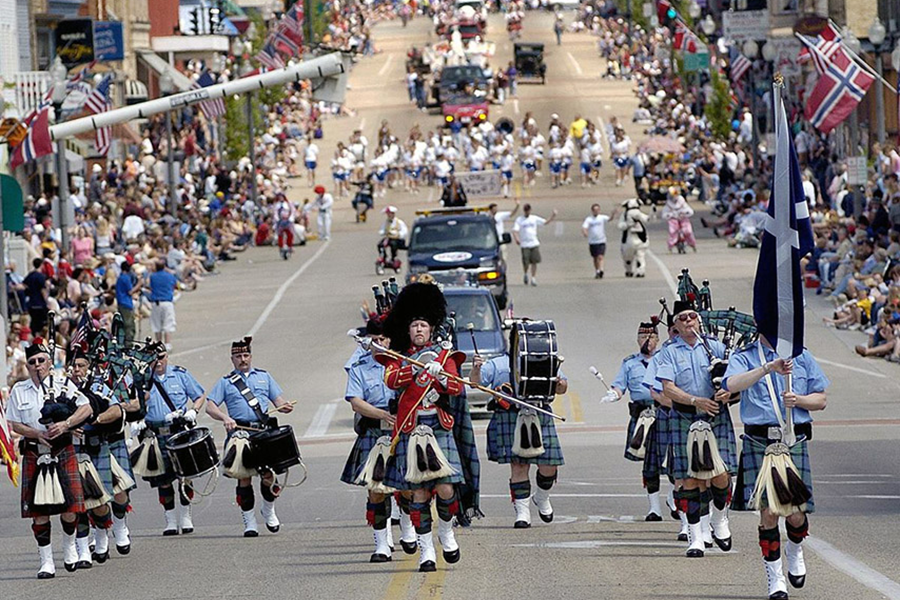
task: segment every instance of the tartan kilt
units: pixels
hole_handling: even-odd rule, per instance
[[[62,506],[36,507],[32,506],[32,501],[35,491],[38,454],[28,451],[22,453],[21,484],[21,518],[29,518],[66,513],[81,513],[85,512],[81,479],[78,469],[77,460],[73,445],[71,443],[57,451],[53,451],[53,455],[59,460],[59,472],[60,482],[67,493],[69,504]]]
[[[437,442],[446,457],[449,464],[455,472],[453,475],[417,484],[412,484],[406,480],[406,464],[409,435],[401,431],[394,455],[389,459],[383,484],[400,491],[422,488],[429,489],[435,485],[443,483],[456,484],[464,481],[460,457],[452,431],[444,430],[436,415],[419,415],[417,424],[429,425],[433,430]]]
[[[647,455],[651,452],[651,447],[656,443],[656,431],[658,428],[659,412],[657,409],[657,420],[648,436],[646,453],[644,458],[638,458],[631,452],[630,443],[633,437],[640,416],[631,416],[630,420],[627,427],[625,445],[624,458],[634,462],[646,462]],[[638,405],[641,410],[651,407],[648,405]],[[632,403],[629,403],[629,408],[631,407]]]
[[[101,444],[94,446],[80,445],[78,449],[78,453],[87,455],[90,459],[100,478],[100,482],[105,490],[112,495],[113,485],[109,446],[105,439]]]
[[[668,447],[668,432],[669,422],[668,410],[664,407],[657,407],[656,411],[657,415],[650,437],[647,442],[646,452],[643,461],[642,476],[646,479],[655,478],[668,472],[665,464]]]
[[[722,407],[718,415],[711,417],[707,415],[683,413],[675,409],[671,410],[669,420],[670,424],[669,431],[672,454],[669,472],[675,479],[689,479],[689,452],[687,446],[689,428],[694,421],[701,420],[706,420],[710,422],[717,444],[720,455],[728,473],[732,474],[736,472],[737,459],[735,435],[728,407]]]
[[[384,431],[377,428],[368,428],[363,435],[358,436],[353,446],[345,464],[340,480],[346,484],[366,486],[364,483],[355,483],[366,462],[370,452],[375,445],[378,439],[383,435],[391,435],[390,430]]]
[[[749,505],[763,461],[768,440],[745,434],[741,436],[743,441],[739,467],[737,473],[737,481],[731,504],[732,511],[750,511]],[[808,442],[804,437],[790,448],[791,458],[798,470],[804,483],[812,495],[813,489],[810,462],[808,451]],[[815,503],[813,497],[807,503],[806,513],[815,513]],[[760,504],[767,505],[765,495]]]
[[[541,434],[544,451],[541,455],[531,458],[520,457],[512,452],[518,411],[513,410],[497,410],[493,413],[487,429],[487,452],[489,460],[501,464],[515,463],[560,466],[564,464],[564,458],[558,434],[552,417],[539,413],[537,415],[541,423]]]
[[[110,454],[115,457],[116,460],[120,466],[132,479],[136,481],[133,471],[127,445],[125,439],[121,439],[109,443]],[[137,487],[136,484],[125,491],[129,492]],[[112,493],[112,488],[110,488],[110,492]]]
[[[164,473],[156,477],[142,477],[152,488],[156,488],[168,485],[177,479],[166,445],[170,437],[177,432],[167,435],[161,435],[157,434],[157,438],[162,454],[164,466]],[[167,424],[147,423],[148,428],[154,431],[159,427],[163,427]]]

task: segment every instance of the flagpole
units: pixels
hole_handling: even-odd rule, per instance
[[[870,75],[883,84],[889,90],[896,95],[899,92],[881,76],[875,71],[841,41],[841,48],[850,55],[854,62]],[[798,39],[808,48],[824,61],[828,62],[828,58],[817,48],[815,44],[811,42],[804,36],[794,31],[794,36]]]

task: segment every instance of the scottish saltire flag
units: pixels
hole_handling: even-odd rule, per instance
[[[760,251],[754,285],[753,313],[759,331],[782,358],[795,357],[802,352],[804,345],[804,307],[803,286],[800,259],[814,248],[814,244],[807,203],[803,192],[800,168],[782,98],[782,87],[775,85],[774,90],[776,140],[772,191],[767,210],[768,215]]]
[[[49,119],[52,103],[45,97],[41,104],[23,121],[28,130],[25,139],[13,150],[10,162],[10,168],[14,169],[26,162],[30,162],[53,152],[53,145],[49,130]]]

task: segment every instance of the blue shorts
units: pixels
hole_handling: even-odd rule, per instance
[[[317,165],[317,161],[305,161],[306,168],[311,170],[315,169]]]
[[[380,182],[384,182],[388,172],[388,170],[380,170],[375,172],[376,179]]]
[[[600,169],[602,166],[602,160],[598,159],[593,162],[593,168],[598,169]]]
[[[495,161],[496,162],[492,162],[493,169],[495,170],[499,170],[501,166],[501,164],[500,163]]]
[[[483,168],[473,166],[468,170],[471,172],[478,172],[483,170]]]
[[[615,157],[613,160],[616,167],[619,168],[625,168],[629,166],[631,161],[629,157]]]
[[[510,170],[503,170],[501,173],[503,178],[507,181],[511,181],[513,177],[513,172]]]
[[[334,174],[333,172],[333,178],[338,181],[344,181],[347,179],[347,175],[348,174],[344,173],[335,172]]]
[[[533,172],[535,171],[535,163],[533,162],[527,162],[527,161],[522,163],[522,166],[526,171]]]
[[[549,165],[549,169],[551,173],[555,174],[559,174],[561,171],[561,163],[557,162],[551,162]]]
[[[581,162],[580,164],[581,172],[584,174],[590,174],[592,167],[591,163],[585,162]]]

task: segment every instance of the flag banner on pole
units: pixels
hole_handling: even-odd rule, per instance
[[[199,108],[207,120],[212,121],[226,113],[224,99],[220,98],[199,102]],[[208,71],[204,71],[194,83],[192,88],[197,89],[204,88],[215,84],[216,83]]]
[[[782,358],[791,358],[800,354],[804,347],[804,308],[803,285],[800,259],[814,249],[814,244],[807,203],[802,187],[801,172],[782,98],[782,86],[776,85],[774,89],[775,152],[772,191],[768,204],[766,224],[759,255],[753,295],[753,312],[760,335],[765,338]]]
[[[19,468],[16,450],[16,445],[13,441],[11,430],[7,421],[3,406],[3,402],[0,402],[0,456],[5,464],[8,476],[13,485],[18,487],[19,473]]]
[[[87,111],[93,114],[97,114],[111,110],[112,106],[109,96],[111,80],[111,75],[108,75],[99,83],[91,94],[85,101],[84,106]],[[112,139],[111,127],[101,127],[96,130],[95,135],[95,145],[97,150],[100,155],[105,156],[108,152],[111,145],[111,137]]]
[[[751,67],[752,65],[751,61],[736,48],[733,46],[729,46],[729,59],[730,77],[733,84],[738,84]]]
[[[50,102],[45,99],[34,112],[26,118],[25,124],[28,129],[25,139],[14,149],[10,162],[10,168],[14,169],[26,162],[31,162],[54,151],[49,129],[49,119],[52,106]]]

